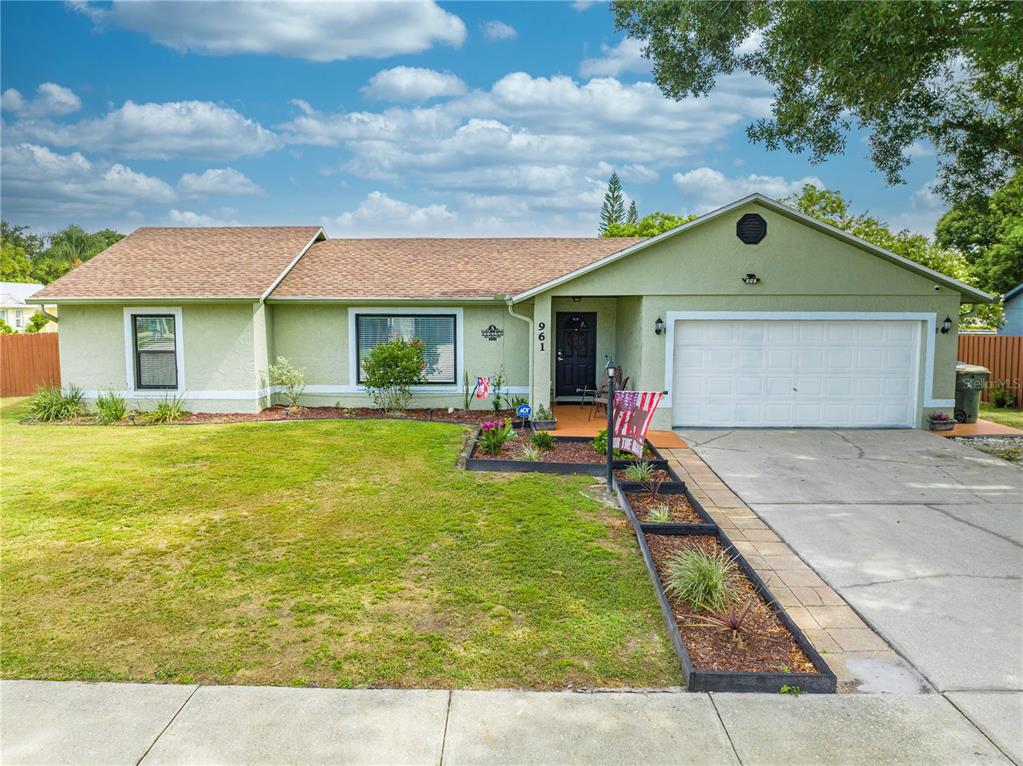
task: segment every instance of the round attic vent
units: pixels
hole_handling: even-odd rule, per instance
[[[767,230],[767,223],[759,214],[749,213],[742,216],[738,221],[736,227],[736,233],[739,239],[747,244],[757,244],[766,236]]]

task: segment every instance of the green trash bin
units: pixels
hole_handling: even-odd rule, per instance
[[[955,418],[959,423],[976,423],[978,418],[981,395],[986,386],[991,372],[983,366],[959,363],[956,367]]]

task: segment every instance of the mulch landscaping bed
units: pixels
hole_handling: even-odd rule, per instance
[[[539,462],[554,463],[589,464],[601,465],[605,463],[603,456],[596,453],[593,448],[591,441],[568,441],[557,439],[554,449],[543,452]],[[524,446],[531,444],[530,437],[532,432],[524,431],[516,438],[508,439],[502,446],[500,452],[493,454],[489,454],[483,451],[477,446],[472,458],[479,460],[519,460]]]
[[[697,512],[684,494],[668,494],[660,493],[656,498],[646,491],[628,492],[626,496],[634,514],[641,523],[647,522],[647,513],[653,508],[664,505],[668,505],[671,515],[671,523],[694,524],[702,524],[707,523]]]
[[[292,408],[287,416],[284,405],[276,405],[255,413],[212,413],[190,412],[174,424],[215,424],[243,422],[330,419],[396,419],[445,422],[472,425],[478,425],[485,420],[513,418],[514,414],[509,409],[498,412],[481,410],[454,410],[449,413],[447,408],[423,409],[409,409],[396,413],[387,413],[377,408],[305,407]],[[96,425],[93,415],[72,420],[55,422],[62,425]],[[145,425],[143,411],[137,419],[137,425]],[[126,420],[111,425],[133,425]]]
[[[666,469],[660,468],[656,468],[653,472],[655,478],[659,478],[663,482],[675,481],[675,478]],[[626,474],[626,469],[616,468],[614,472],[617,479],[620,483],[626,482],[630,482]]]
[[[741,572],[736,583],[742,593],[742,602],[751,597],[755,599],[755,605],[747,618],[753,635],[744,637],[741,644],[735,641],[728,632],[716,628],[697,626],[693,623],[701,620],[707,612],[692,607],[666,591],[666,595],[694,668],[705,671],[818,674],[817,670],[772,609],[760,598],[751,582]],[[646,534],[645,538],[662,583],[666,582],[666,565],[674,554],[688,547],[699,547],[709,552],[722,549],[718,539],[711,536],[675,536]]]

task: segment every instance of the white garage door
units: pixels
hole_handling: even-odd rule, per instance
[[[678,320],[674,332],[674,379],[671,391],[674,425],[767,427],[774,426],[835,427],[914,426],[916,419],[916,403],[919,375],[919,323],[910,321],[736,320]]]

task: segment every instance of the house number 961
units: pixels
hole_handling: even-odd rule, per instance
[[[539,349],[541,352],[545,350],[545,343],[546,337],[544,331],[547,325],[543,322],[539,322],[537,326],[539,331],[537,338],[540,344]]]

